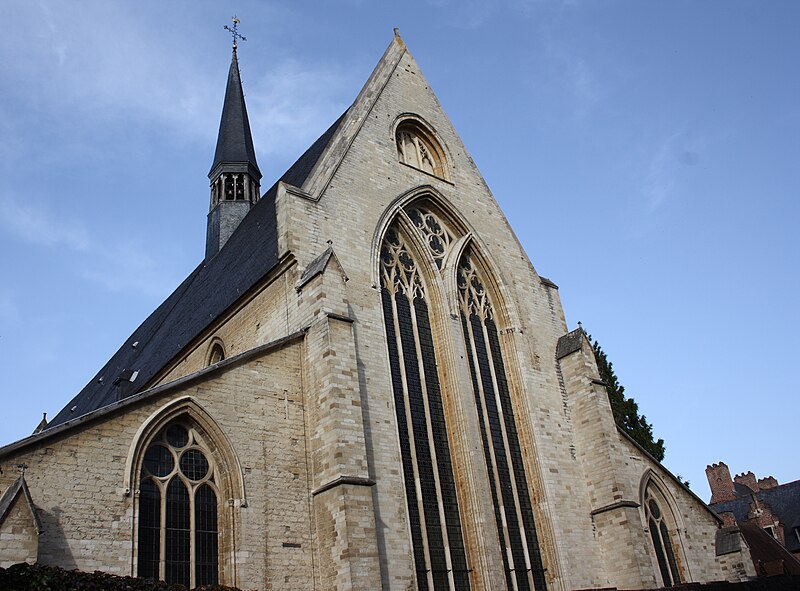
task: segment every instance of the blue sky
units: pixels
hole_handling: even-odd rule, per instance
[[[693,489],[706,500],[705,464],[724,460],[734,473],[747,470],[785,482],[800,478],[795,457],[798,412],[797,359],[791,334],[798,321],[799,271],[796,225],[800,215],[800,4],[795,2],[685,1],[428,0],[399,3],[356,1],[128,2],[6,0],[0,54],[0,247],[6,253],[0,262],[0,445],[29,435],[45,411],[52,417],[88,381],[133,330],[203,258],[208,181],[230,55],[230,41],[223,28],[235,11],[242,21],[241,69],[259,162],[266,187],[351,103],[398,27],[539,272],[557,282],[570,328],[579,320],[602,343],[622,383],[667,444],[666,467],[690,480]]]

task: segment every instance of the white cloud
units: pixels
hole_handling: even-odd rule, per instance
[[[78,270],[77,275],[96,284],[113,293],[129,290],[136,291],[150,297],[162,297],[175,287],[175,278],[164,271],[169,267],[167,260],[157,261],[136,241],[120,238],[115,241],[101,240],[91,234],[78,222],[57,215],[43,206],[35,207],[29,203],[25,204],[5,196],[0,196],[0,227],[21,242],[53,250],[59,250],[71,259],[69,266]],[[10,297],[0,292],[0,318],[13,313],[15,309]]]
[[[78,272],[79,276],[100,286],[112,293],[135,291],[156,299],[164,298],[176,285],[175,278],[164,273],[164,261],[156,261],[139,242],[132,240],[106,245],[93,256],[85,261]]]
[[[696,166],[700,161],[700,155],[706,142],[703,138],[690,136],[685,131],[678,131],[664,138],[655,146],[643,171],[641,182],[641,188],[645,214],[651,215],[673,196],[678,189],[678,184],[685,174],[684,168],[688,166]]]
[[[89,237],[85,229],[77,222],[58,217],[51,212],[43,209],[39,209],[19,199],[2,196],[0,200],[0,226],[22,241],[40,246],[64,248],[78,252],[87,252],[90,247]]]
[[[353,74],[341,67],[317,67],[291,60],[287,60],[277,64],[261,77],[249,82],[245,71],[243,75],[246,98],[253,136],[260,153],[284,155],[294,153],[304,148],[331,125],[355,97],[354,88],[358,89],[358,83]]]

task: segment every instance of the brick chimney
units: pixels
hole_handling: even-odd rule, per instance
[[[718,464],[713,464],[706,467],[706,474],[712,495],[709,505],[711,504],[735,499],[734,486],[728,466],[723,461]]]
[[[746,486],[753,492],[759,492],[760,488],[755,476],[752,471],[748,471],[748,472],[737,475],[734,477],[734,481],[739,484]]]
[[[778,481],[773,476],[769,476],[758,480],[758,485],[761,490],[766,490],[770,489],[775,488],[779,485]]]

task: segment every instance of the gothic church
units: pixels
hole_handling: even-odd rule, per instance
[[[354,102],[282,176],[263,193],[234,48],[210,180],[210,207],[205,258],[52,421],[27,438],[0,449],[0,567],[23,561],[162,579],[191,587],[213,583],[263,590],[562,590],[598,587],[651,588],[695,581],[742,580],[753,574],[744,543],[720,549],[718,516],[616,426],[585,333],[567,328],[556,285],[536,272],[402,39],[396,34]]]

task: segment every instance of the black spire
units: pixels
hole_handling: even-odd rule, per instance
[[[233,28],[225,27],[233,35],[233,49],[214,160],[208,176],[211,184],[211,196],[207,232],[206,259],[213,257],[223,246],[252,206],[259,198],[261,173],[257,164],[239,71],[236,38],[244,39],[237,31],[238,19],[233,17]]]
[[[220,172],[216,168],[233,166],[237,172],[242,170],[242,165],[247,165],[246,171],[260,180],[261,174],[257,164],[244,97],[239,70],[236,46],[234,47],[228,77],[226,90],[214,160],[209,174],[209,178]]]

